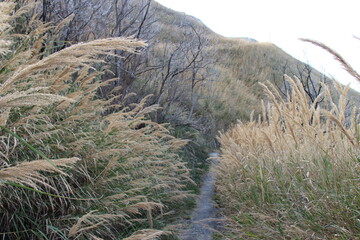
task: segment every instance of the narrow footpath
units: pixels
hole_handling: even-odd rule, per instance
[[[199,197],[197,201],[197,205],[192,215],[190,223],[188,228],[181,231],[180,230],[179,237],[182,240],[211,240],[213,232],[219,230],[222,221],[217,215],[217,210],[214,206],[213,198],[214,190],[214,174],[211,170],[214,164],[216,164],[216,160],[212,160],[210,171],[204,176],[202,185],[200,191]],[[216,157],[219,155],[216,153],[211,153],[209,157]]]

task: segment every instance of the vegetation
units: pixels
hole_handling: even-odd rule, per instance
[[[159,108],[155,105],[146,106],[148,98],[124,106],[118,101],[119,96],[110,92],[105,99],[98,97],[99,90],[114,80],[100,81],[102,72],[107,67],[105,57],[114,55],[112,50],[134,53],[146,46],[143,42],[127,38],[109,38],[75,44],[58,51],[53,40],[62,25],[66,25],[73,16],[66,19],[57,26],[42,22],[27,13],[33,7],[28,5],[22,8],[10,1],[0,2],[1,42],[0,91],[1,113],[0,117],[2,130],[0,143],[1,147],[0,174],[1,207],[0,234],[3,239],[115,239],[129,237],[125,239],[154,239],[169,232],[153,229],[157,221],[169,213],[168,205],[192,196],[184,188],[192,182],[187,168],[180,158],[177,151],[187,143],[171,136],[165,126],[151,121],[148,115]],[[18,22],[29,18],[28,27],[14,28]]]
[[[252,239],[359,239],[359,144],[360,134],[357,112],[351,108],[359,102],[359,98],[347,88],[329,85],[330,80],[309,66],[294,59],[272,44],[243,39],[230,39],[217,35],[195,18],[172,11],[151,0],[41,0],[6,0],[0,2],[0,227],[0,239],[173,239],[170,225],[190,213],[202,174],[208,170],[208,151],[222,145],[221,163],[216,168],[218,199],[225,208],[225,214],[230,217],[229,238]],[[360,77],[340,56],[320,43],[313,43],[331,52],[356,79]],[[219,130],[228,131],[215,140]],[[265,103],[261,102],[265,94],[268,98]],[[252,118],[262,113],[257,121]]]
[[[360,172],[359,157],[359,133],[358,116],[355,108],[350,116],[346,116],[346,97],[349,87],[343,88],[338,84],[338,102],[325,84],[316,101],[310,102],[300,80],[286,77],[291,88],[285,101],[279,90],[271,84],[263,85],[268,98],[268,104],[263,104],[263,112],[259,119],[244,123],[240,122],[227,132],[220,135],[219,140],[221,144],[221,159],[217,170],[217,182],[218,200],[225,208],[225,214],[232,220],[228,236],[244,239],[356,239],[360,238],[359,211],[360,198],[359,177]],[[316,105],[323,97],[325,104]]]

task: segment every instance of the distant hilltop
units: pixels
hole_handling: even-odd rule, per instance
[[[251,43],[257,43],[259,42],[255,39],[248,37],[229,37],[229,39],[238,40],[239,40]]]
[[[255,42],[259,42],[257,40],[252,38],[246,37],[240,37],[240,39],[250,42],[257,43]]]

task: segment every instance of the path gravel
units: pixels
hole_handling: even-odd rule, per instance
[[[212,232],[219,230],[221,226],[221,219],[217,215],[217,210],[214,206],[213,198],[214,190],[214,175],[211,170],[204,176],[202,185],[200,191],[200,195],[197,201],[197,205],[192,215],[191,220],[187,229],[181,230],[178,237],[182,240],[212,240]],[[215,157],[219,155],[216,153],[211,153],[209,157]],[[216,164],[216,160],[212,160],[212,165]]]

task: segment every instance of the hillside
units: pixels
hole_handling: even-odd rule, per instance
[[[117,12],[113,1],[106,0],[99,3],[94,0],[83,2],[68,2],[57,15],[49,15],[49,20],[57,22],[72,13],[71,9],[75,9],[77,14],[60,37],[59,41],[77,42],[95,38],[121,36],[134,36],[147,42],[149,46],[142,50],[140,56],[128,55],[125,60],[115,59],[116,68],[111,69],[115,75],[106,75],[107,79],[113,76],[118,77],[124,93],[135,92],[140,98],[149,94],[153,94],[153,103],[159,103],[164,110],[164,114],[156,117],[158,121],[170,122],[177,126],[191,126],[213,139],[219,130],[224,130],[238,119],[248,120],[252,110],[247,106],[255,106],[256,112],[261,110],[260,102],[262,89],[258,83],[270,81],[283,90],[285,97],[285,91],[289,90],[284,84],[284,74],[298,77],[309,87],[308,92],[311,97],[315,96],[319,86],[319,81],[332,81],[310,66],[295,59],[273,44],[250,41],[247,35],[242,38],[225,38],[215,33],[196,18],[165,7],[154,1],[137,0],[125,1],[117,1]],[[52,4],[48,9],[56,9],[58,5]],[[80,30],[77,26],[83,26]]]
[[[258,42],[252,39],[247,36],[239,38],[227,38],[215,33],[208,28],[199,20],[191,16],[184,14],[154,3],[154,10],[159,17],[161,28],[161,32],[165,38],[160,37],[159,41],[170,39],[176,42],[180,40],[182,34],[191,26],[199,30],[208,42],[208,46],[204,49],[205,54],[212,63],[209,70],[212,74],[208,77],[211,84],[207,85],[207,89],[202,89],[202,98],[200,101],[206,106],[210,105],[209,96],[213,95],[212,100],[217,99],[210,104],[215,108],[212,111],[216,118],[217,130],[223,130],[238,119],[247,120],[254,108],[260,111],[260,99],[262,99],[262,88],[258,83],[269,81],[282,88],[285,82],[284,78],[284,74],[297,77],[305,83],[307,78],[311,78],[314,84],[318,85],[320,81],[326,81],[330,83],[333,81],[315,69],[289,55],[280,48],[271,43]],[[353,106],[359,106],[360,104],[357,91],[350,90],[349,95]],[[227,121],[220,118],[225,118],[231,121]]]

